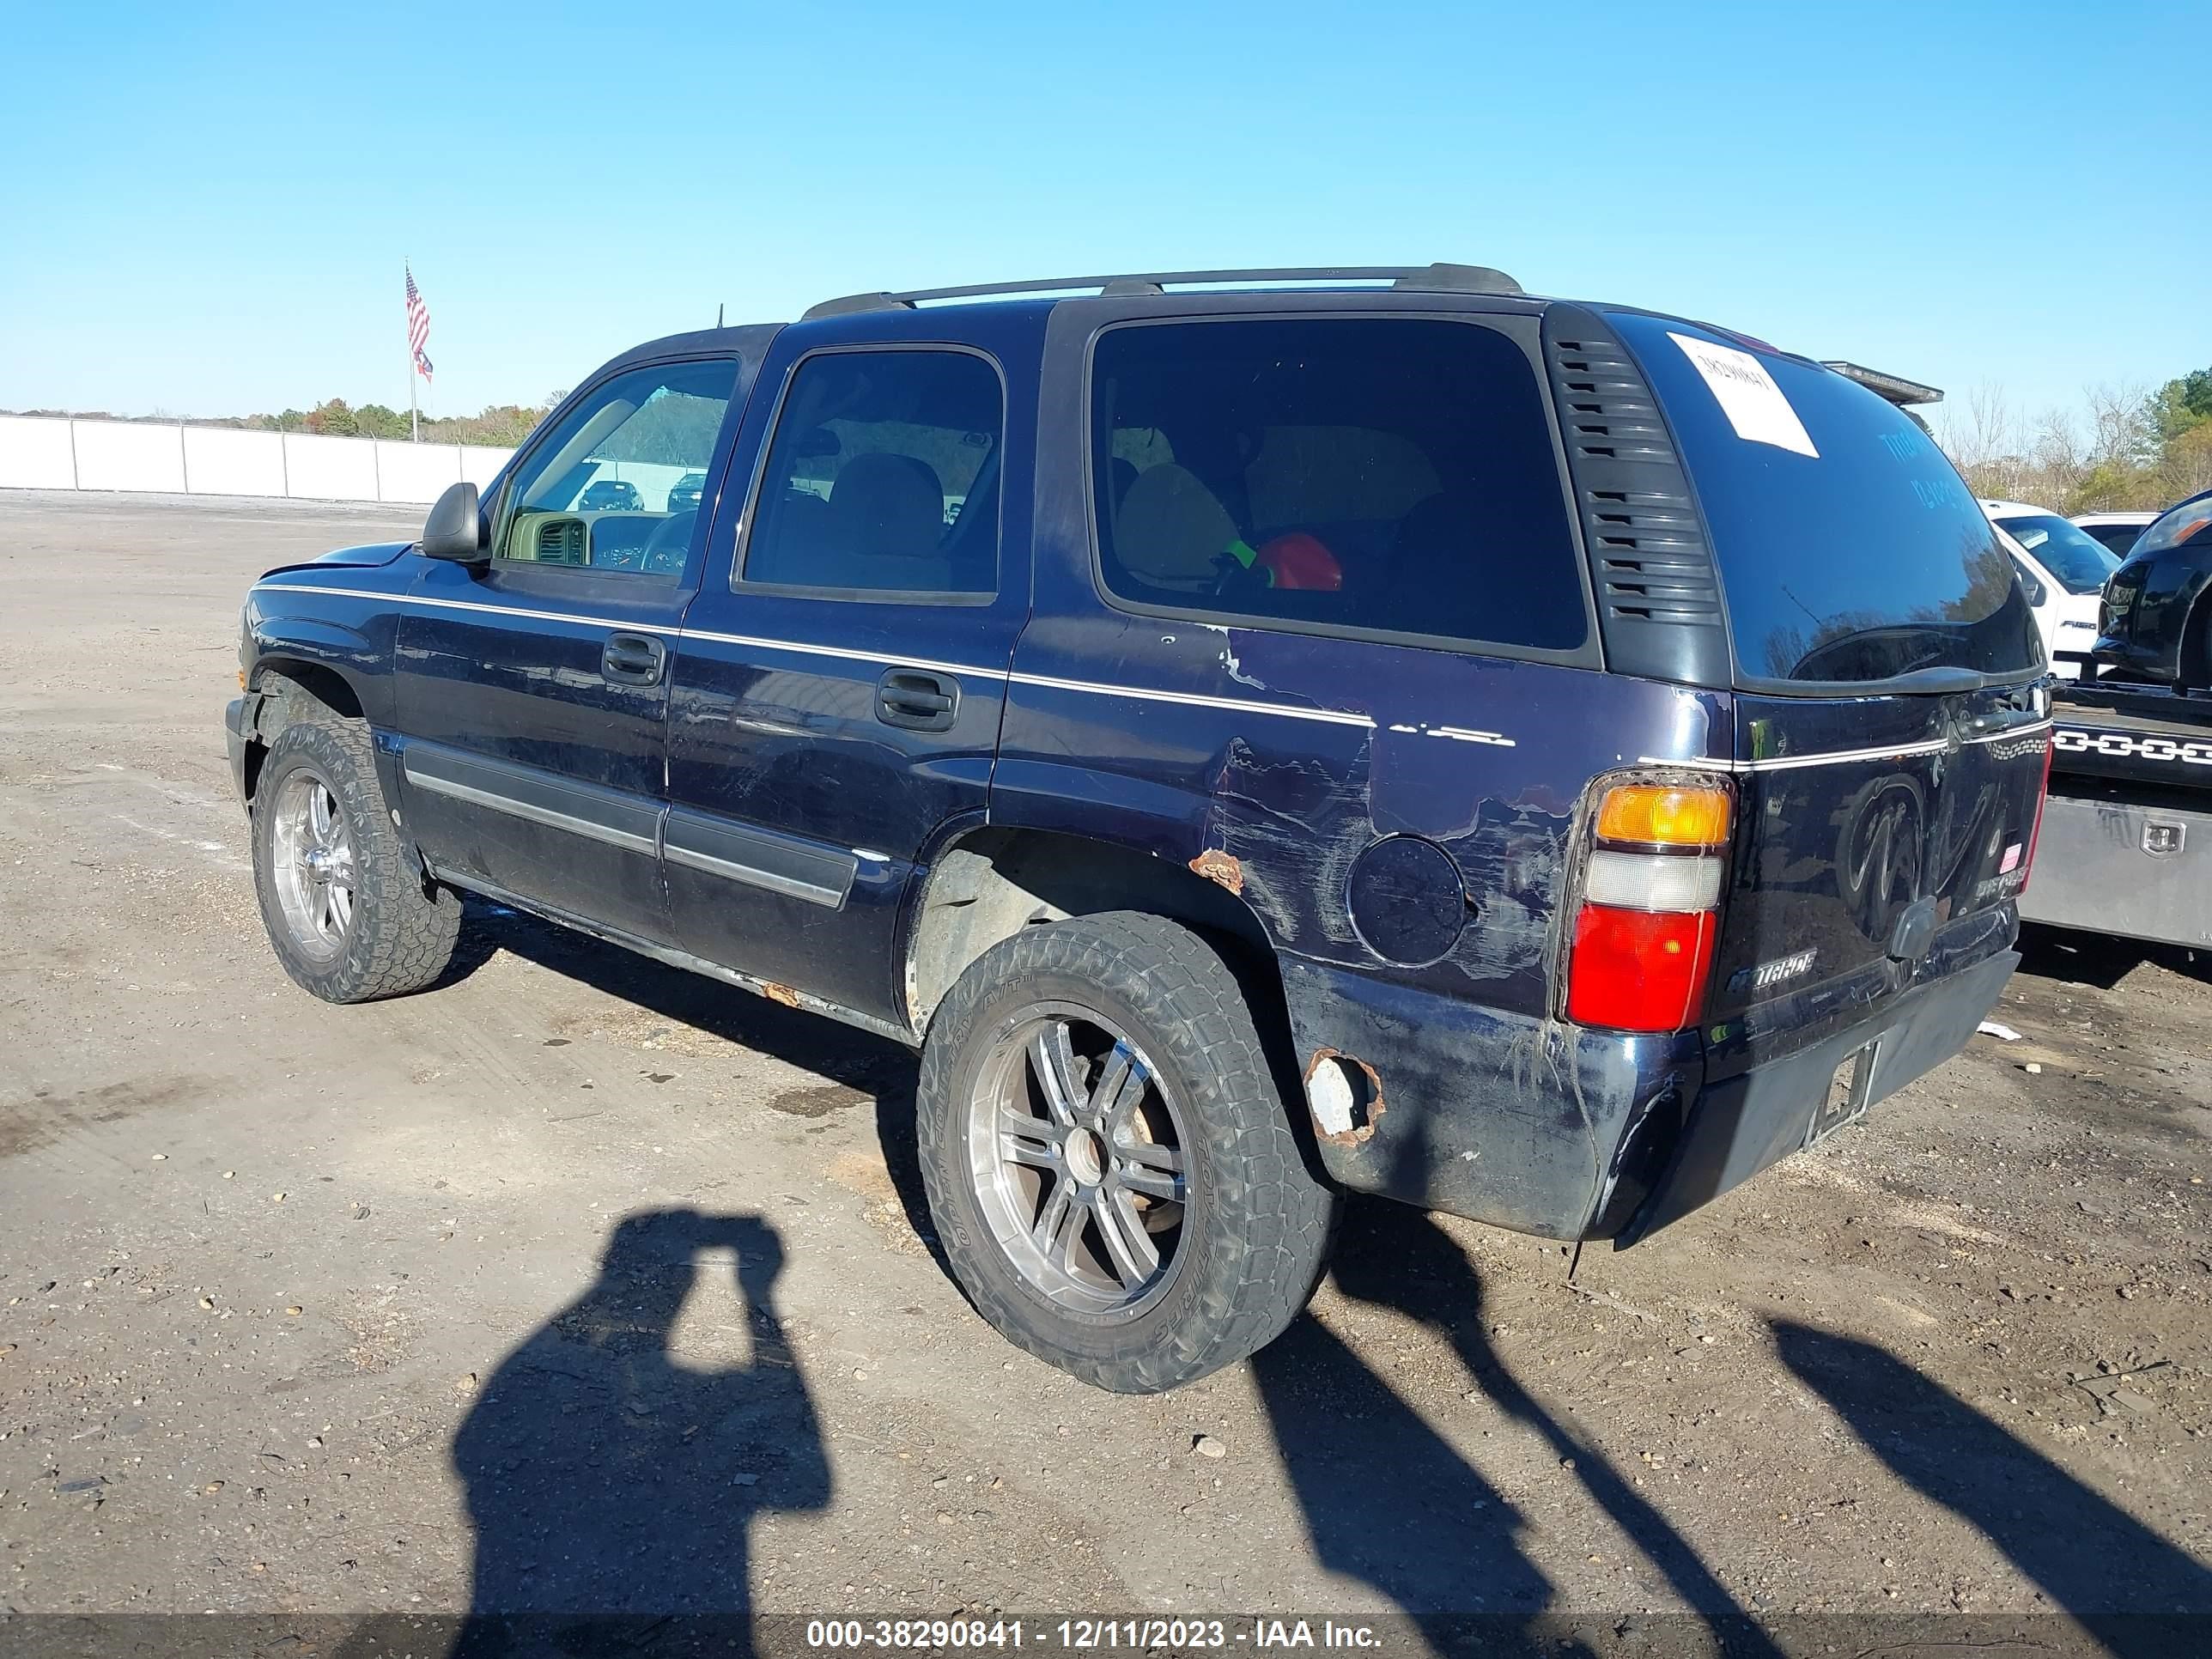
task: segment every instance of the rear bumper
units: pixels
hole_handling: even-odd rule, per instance
[[[2055,793],[2047,798],[2033,872],[2020,906],[2024,919],[2046,924],[2198,948],[2212,945],[2212,812]]]
[[[1846,1029],[1810,1047],[1711,1085],[1701,1092],[1650,1194],[1619,1237],[1623,1248],[1702,1206],[1808,1143],[1839,1067],[1858,1050],[1874,1044],[1865,1101],[1869,1106],[1915,1080],[1961,1050],[1997,1000],[2021,957],[2008,949],[1885,1006],[1879,1017]]]
[[[1877,1043],[1865,1097],[1870,1104],[1957,1054],[1995,1003],[2020,958],[2002,949],[1969,967],[1884,1004],[1878,1012],[1797,1051],[1708,1085],[1700,1034],[1632,1036],[1527,1018],[1388,984],[1334,965],[1279,955],[1298,1063],[1306,1075],[1339,1054],[1370,1077],[1374,1098],[1349,1133],[1314,1115],[1315,1152],[1329,1176],[1344,1186],[1546,1237],[1636,1241],[1708,1201],[1806,1144],[1838,1066],[1856,1050]]]

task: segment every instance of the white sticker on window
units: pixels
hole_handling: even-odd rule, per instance
[[[1784,392],[1753,356],[1747,352],[1670,331],[1668,337],[1681,349],[1712,392],[1739,437],[1747,441],[1766,443],[1816,459],[1819,453]]]

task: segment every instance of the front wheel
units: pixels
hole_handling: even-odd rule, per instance
[[[991,949],[965,972],[932,1021],[918,1088],[918,1145],[933,1218],[957,1278],[980,1312],[1015,1344],[1093,1385],[1126,1394],[1164,1391],[1249,1356],[1278,1335],[1306,1304],[1324,1263],[1338,1197],[1308,1170],[1237,980],[1218,953],[1190,930],[1158,917],[1128,912],[1032,927]]]
[[[295,981],[324,1000],[347,1004],[404,994],[430,984],[446,969],[457,943],[462,905],[450,891],[428,888],[395,830],[376,775],[370,738],[365,723],[334,718],[290,724],[278,735],[258,775],[251,812],[255,884],[265,928],[279,962]]]

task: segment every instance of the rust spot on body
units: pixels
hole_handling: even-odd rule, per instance
[[[1362,1145],[1373,1136],[1376,1121],[1385,1109],[1382,1081],[1376,1070],[1365,1061],[1327,1046],[1316,1050],[1304,1077],[1310,1110],[1320,1139],[1334,1145],[1349,1147]]]
[[[787,1007],[797,1008],[801,1005],[799,992],[789,987],[777,982],[763,982],[761,988],[762,994],[769,1000]]]
[[[1208,848],[1189,861],[1189,867],[1196,873],[1219,884],[1233,894],[1242,895],[1244,884],[1243,871],[1240,861],[1224,849]]]

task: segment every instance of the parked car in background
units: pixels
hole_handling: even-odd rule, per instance
[[[469,890],[919,1049],[915,1156],[945,1259],[979,1312],[1023,1348],[1106,1389],[1165,1389],[1251,1353],[1291,1323],[1321,1276],[1343,1192],[1368,1192],[1555,1239],[1636,1241],[1848,1124],[1963,1048],[2009,978],[2051,750],[2046,655],[2014,563],[1950,461],[1898,407],[1821,364],[1697,322],[1534,296],[1485,267],[1079,277],[828,301],[796,322],[663,339],[607,364],[539,424],[486,492],[454,484],[413,542],[357,548],[270,572],[248,596],[228,737],[268,937],[295,981],[337,1004],[425,989],[447,970]],[[732,481],[711,513],[593,514],[568,506],[578,466],[641,447],[627,422],[652,408],[654,453]]]
[[[2146,511],[2113,511],[2073,515],[2070,521],[2106,546],[2118,559],[2124,559],[2145,528],[2160,516],[2159,513]]]
[[[666,511],[672,514],[685,511],[695,511],[700,507],[707,475],[700,470],[686,473],[670,487],[666,502]]]
[[[598,480],[585,488],[577,502],[578,511],[642,512],[642,499],[635,484],[621,480]]]
[[[2145,530],[2107,586],[2094,654],[2102,661],[2150,678],[2190,688],[2212,687],[2212,489],[2172,506]]]
[[[2054,669],[2064,678],[2079,674],[2079,664],[2056,659],[2058,652],[2087,652],[2095,641],[2102,585],[2118,563],[2106,548],[2065,519],[2038,507],[1986,498],[1980,503],[2021,569],[2047,652],[2054,656]]]

